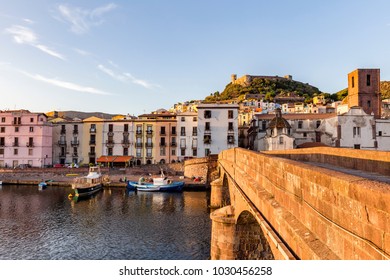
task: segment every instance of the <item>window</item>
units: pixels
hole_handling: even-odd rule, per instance
[[[205,151],[205,156],[207,156],[211,154],[211,153],[210,149],[206,148]]]
[[[176,127],[172,127],[172,135],[176,135]]]
[[[34,132],[34,127],[29,127],[29,131],[31,132]]]
[[[166,151],[165,147],[161,147],[160,150],[160,156],[165,156],[166,155]]]
[[[113,132],[113,124],[109,124],[108,130],[110,131],[108,132]]]
[[[166,145],[165,138],[166,137],[161,137],[160,140],[160,146],[165,146]]]
[[[181,156],[185,156],[185,149],[182,148],[181,151]]]
[[[211,142],[211,135],[204,135],[204,144],[210,144]]]
[[[180,139],[180,148],[186,148],[186,140],[184,139]]]
[[[197,157],[197,149],[193,149],[192,151],[194,151],[192,153],[194,157]]]
[[[184,122],[185,122],[185,117],[181,117],[181,121]]]
[[[90,133],[96,133],[96,124],[91,124],[90,129]]]
[[[360,127],[353,127],[353,137],[360,137]]]
[[[354,77],[352,77],[351,80],[351,85],[353,89],[354,87]]]
[[[124,156],[128,156],[128,148],[123,148],[123,154]]]
[[[108,148],[108,155],[111,156],[113,155],[113,148]]]
[[[210,130],[210,122],[206,122],[205,125],[205,130],[208,131]]]
[[[279,144],[283,144],[284,142],[283,137],[279,137]]]
[[[303,121],[298,121],[298,129],[302,129],[303,125]]]
[[[209,110],[205,110],[204,113],[204,118],[208,119],[211,118],[211,111]]]
[[[266,130],[267,123],[264,119],[262,122],[261,130],[264,131]]]
[[[19,146],[19,142],[18,137],[14,137],[14,144],[13,142],[14,145],[12,146]]]
[[[368,100],[367,103],[368,108],[371,108],[371,100]]]
[[[228,134],[227,139],[228,144],[234,144],[234,136],[233,135],[229,135]]]
[[[197,126],[193,127],[193,131],[192,134],[193,136],[197,136],[197,127],[195,127]]]
[[[176,155],[176,150],[174,149],[171,150],[171,155],[174,156]]]
[[[193,117],[193,122],[196,122],[197,121],[197,117]]]
[[[321,125],[321,121],[319,120],[317,120],[316,123],[316,128],[317,128]]]
[[[233,122],[229,122],[228,125],[228,130],[231,131],[233,130]]]
[[[382,131],[378,131],[378,136],[382,136]]]
[[[228,117],[229,119],[233,119],[233,110],[228,110]]]
[[[4,149],[0,149],[0,155],[4,155]]]
[[[5,137],[0,137],[0,146],[5,146]]]
[[[366,79],[367,77],[366,81],[366,85],[369,86],[371,85],[371,75],[369,74],[367,74]]]
[[[34,118],[30,118],[30,122],[33,123],[34,122]]]
[[[354,147],[354,149],[360,149],[360,144],[355,144]]]
[[[185,136],[186,135],[185,128],[186,127],[181,127],[181,136]]]
[[[142,154],[141,149],[136,149],[136,157],[142,157]]]
[[[33,155],[33,149],[28,149],[28,155],[31,156]]]
[[[128,132],[129,130],[129,125],[128,124],[124,124],[124,132]]]
[[[15,132],[19,132],[19,127],[15,127]]]
[[[14,155],[18,155],[18,149],[14,149]]]
[[[160,128],[160,133],[161,135],[165,135],[166,131],[165,133],[165,126],[164,126]]]
[[[5,116],[4,118],[3,116],[1,119],[1,123],[2,121],[4,123],[6,120]]]
[[[304,139],[305,138],[307,137],[307,133],[305,131],[303,134]]]

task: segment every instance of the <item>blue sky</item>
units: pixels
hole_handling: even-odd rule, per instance
[[[174,0],[82,1],[16,0],[10,1],[0,0],[0,109],[27,109],[38,112],[57,110],[101,111],[105,112],[137,115],[158,109],[171,107],[174,103],[203,98],[214,91],[222,91],[234,72],[239,77],[245,74],[260,75],[292,75],[293,79],[316,86],[322,91],[332,93],[347,87],[347,74],[357,68],[381,68],[381,80],[390,80],[390,1],[298,1],[288,1]]]

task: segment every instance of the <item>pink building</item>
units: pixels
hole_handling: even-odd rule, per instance
[[[0,111],[0,167],[15,167],[28,165],[34,167],[41,167],[52,164],[52,128],[51,124],[47,122],[47,116],[42,113],[33,113],[27,110],[10,110],[8,111]]]

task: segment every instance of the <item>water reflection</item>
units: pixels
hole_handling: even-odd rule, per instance
[[[88,200],[68,200],[69,188],[57,187],[50,187],[40,192],[36,186],[3,186],[0,192],[0,259],[208,259],[210,248],[210,222],[208,210],[208,192],[160,193],[128,193],[121,189],[105,189]]]

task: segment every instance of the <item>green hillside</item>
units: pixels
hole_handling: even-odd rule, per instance
[[[390,98],[390,81],[381,81],[380,84],[380,89],[382,97],[382,99],[386,99]],[[341,90],[338,92],[331,95],[332,100],[336,100],[340,101],[344,99],[348,94],[348,88],[344,88],[346,89]]]
[[[217,92],[211,94],[205,98],[205,102],[212,102],[229,100],[234,99],[243,100],[246,94],[262,94],[267,101],[273,101],[276,95],[286,93],[293,93],[299,96],[305,97],[305,102],[310,102],[313,96],[322,93],[319,89],[313,86],[303,83],[291,80],[285,79],[276,79],[258,78],[254,78],[251,83],[247,86],[243,86],[236,84],[229,83],[222,92],[217,91]]]

